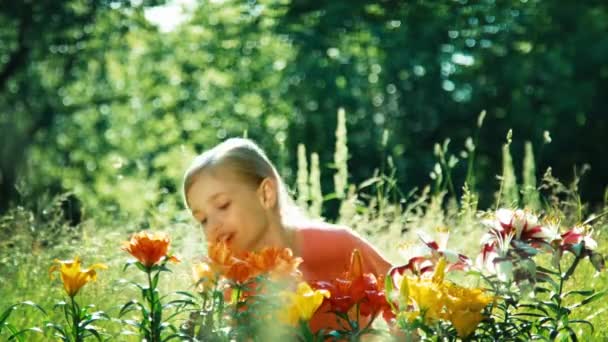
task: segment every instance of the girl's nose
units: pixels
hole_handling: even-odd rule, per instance
[[[221,223],[216,219],[210,217],[207,221],[206,226],[207,233],[211,240],[212,241],[216,242],[216,241],[219,236],[221,232]]]

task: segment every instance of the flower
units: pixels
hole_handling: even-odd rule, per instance
[[[485,294],[482,289],[461,287],[455,284],[444,281],[446,266],[446,259],[440,258],[432,278],[413,277],[406,275],[401,280],[399,291],[403,304],[399,316],[412,321],[421,315],[428,325],[439,320],[447,320],[451,322],[457,331],[460,337],[465,337],[472,333],[483,318],[481,311],[492,301],[492,297]]]
[[[411,311],[415,314],[408,315],[410,319],[414,319],[416,316],[423,315],[426,323],[431,323],[441,318],[444,305],[444,295],[442,287],[445,268],[445,259],[441,258],[431,279],[427,278],[404,276],[400,282],[399,291],[404,308],[408,311]]]
[[[584,248],[592,251],[597,248],[597,243],[590,235],[590,230],[591,230],[589,226],[576,226],[561,235],[561,239],[560,246],[563,250],[569,250],[574,252],[574,246],[584,242]]]
[[[406,255],[407,263],[401,267],[395,268],[391,271],[401,274],[408,271],[417,276],[421,276],[434,271],[434,269],[439,259],[444,258],[448,261],[448,271],[457,270],[465,270],[469,268],[471,263],[470,259],[464,255],[447,249],[447,243],[449,236],[449,231],[443,227],[438,230],[438,242],[437,242],[422,234],[419,234],[419,238],[423,244],[415,246],[403,245],[400,251],[402,255]]]
[[[93,264],[87,269],[81,269],[80,257],[76,256],[73,260],[64,260],[64,261],[56,259],[54,261],[57,265],[50,266],[49,273],[52,279],[53,277],[53,272],[57,271],[60,272],[65,291],[70,297],[74,297],[82,287],[90,281],[96,280],[96,269],[107,269],[107,266],[103,264]]]
[[[331,281],[317,281],[313,283],[314,288],[327,290],[331,293],[331,297],[327,298],[324,305],[328,307],[328,311],[347,314],[356,304],[359,304],[359,312],[362,317],[370,316],[373,318],[382,311],[385,319],[389,320],[392,316],[389,303],[387,302],[383,288],[384,281],[379,281],[373,273],[363,273],[362,258],[359,251],[356,248],[351,255],[350,267],[342,276]]]
[[[555,227],[549,220],[545,219],[545,224],[540,224],[538,217],[526,210],[513,210],[501,208],[495,212],[492,218],[482,222],[491,229],[481,238],[482,250],[477,261],[479,266],[483,266],[492,273],[496,274],[501,281],[508,282],[514,279],[514,274],[530,274],[529,270],[521,269],[522,262],[537,254],[540,250],[551,251],[553,241],[557,235]],[[523,280],[515,277],[518,284]]]
[[[502,208],[496,211],[493,218],[482,222],[491,229],[490,235],[499,235],[503,237],[511,235],[514,241],[520,241],[528,243],[536,247],[549,243],[554,236],[552,229],[544,226],[539,223],[538,217],[526,210],[517,209],[513,210]]]
[[[298,257],[294,257],[292,251],[287,248],[268,247],[263,249],[258,253],[249,253],[245,259],[260,273],[268,273],[275,278],[280,277],[300,277],[301,273],[298,268],[302,262],[302,258]]]
[[[207,262],[200,262],[193,265],[192,270],[193,278],[195,282],[198,291],[202,292],[212,287],[217,281],[216,276],[217,274]]]
[[[579,226],[576,226],[562,234],[561,235],[559,241],[558,256],[559,258],[564,251],[568,251],[574,254],[578,257],[586,257],[588,256],[593,266],[598,272],[604,269],[605,265],[605,261],[602,255],[596,252],[597,243],[591,236],[591,227],[587,225],[583,225]]]
[[[237,259],[229,266],[223,275],[227,278],[241,284],[245,283],[249,280],[257,276],[258,274],[252,266],[246,261]]]
[[[167,255],[170,244],[170,239],[167,234],[160,232],[153,233],[147,232],[140,232],[133,235],[129,241],[125,241],[122,248],[133,256],[146,267],[148,268],[158,263],[165,258],[173,262],[180,262],[176,257]]]
[[[298,283],[297,291],[294,293],[285,292],[281,295],[287,299],[287,306],[280,312],[280,319],[291,326],[296,326],[301,321],[309,321],[313,315],[323,302],[324,298],[330,298],[330,293],[326,290],[314,290],[305,282]]]
[[[225,241],[222,241],[218,243],[213,243],[209,244],[208,249],[208,257],[212,263],[218,266],[228,266],[232,264],[236,259],[233,255]]]
[[[487,305],[493,301],[492,297],[484,293],[481,289],[475,288],[465,288],[446,283],[444,289],[447,296],[446,306],[447,312],[446,318],[452,322],[460,337],[465,337],[471,334],[482,320],[483,316],[481,312]]]
[[[208,248],[208,255],[211,269],[227,278],[239,283],[243,283],[262,274],[268,274],[272,277],[276,278],[283,277],[292,277],[299,278],[301,274],[298,268],[302,261],[301,257],[294,257],[292,251],[288,248],[267,247],[258,252],[249,252],[239,256],[235,256],[224,241],[219,242],[210,244]]]

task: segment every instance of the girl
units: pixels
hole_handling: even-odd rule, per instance
[[[372,245],[349,229],[307,219],[295,205],[287,193],[286,186],[265,153],[251,140],[239,138],[231,138],[195,158],[185,174],[183,190],[186,204],[197,221],[201,223],[208,242],[225,241],[234,252],[256,251],[268,246],[292,249],[294,255],[303,259],[300,269],[306,282],[336,279],[348,268],[352,251],[357,248],[361,253],[364,273],[370,272],[378,276],[387,274],[391,265]],[[335,317],[330,314],[318,312],[310,322],[311,330],[316,331],[322,328],[331,328],[336,327]]]

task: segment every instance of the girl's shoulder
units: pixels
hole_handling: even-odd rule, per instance
[[[366,272],[371,272],[378,275],[386,273],[391,265],[380,253],[377,249],[364,238],[347,226],[336,225],[323,222],[319,222],[297,228],[298,241],[300,256],[303,258],[305,266],[311,269],[322,269],[327,272],[338,275],[347,269],[350,263],[351,254],[355,248],[360,251],[363,259],[363,267]]]
[[[352,230],[346,226],[342,226],[324,222],[311,222],[306,225],[301,226],[297,228],[298,234],[305,238],[340,238],[347,237],[353,235]]]
[[[358,248],[363,241],[354,231],[348,227],[322,222],[313,222],[315,223],[297,228],[298,237],[300,248],[304,258],[310,261],[319,260],[326,262],[331,260],[340,259],[349,259],[351,253],[354,248]]]

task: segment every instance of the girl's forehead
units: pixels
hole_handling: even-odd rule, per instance
[[[238,190],[239,186],[235,184],[235,180],[225,175],[213,175],[207,172],[199,174],[193,182],[186,196],[193,213],[197,213],[198,212],[215,200],[233,193]]]
[[[209,181],[227,185],[242,185],[245,183],[245,179],[235,171],[228,167],[219,166],[212,169],[203,171],[201,173],[202,176],[208,176],[204,177]]]
[[[189,192],[195,192],[198,196],[211,197],[219,192],[233,193],[236,191],[241,191],[254,188],[251,187],[252,183],[236,172],[228,168],[216,168],[214,169],[202,171],[195,179]]]

